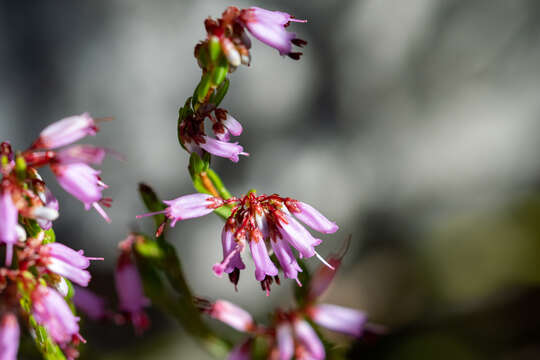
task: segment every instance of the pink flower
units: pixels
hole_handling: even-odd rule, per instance
[[[79,328],[78,324],[79,318],[74,316],[71,310],[63,297],[54,290],[39,284],[31,294],[33,314],[38,324],[43,325],[47,330],[48,333],[56,343],[63,344],[71,341],[74,336],[78,336]]]
[[[90,145],[83,144],[79,145],[74,145],[70,147],[63,149],[56,153],[55,159],[60,163],[63,164],[84,163],[89,164],[101,164],[106,156],[107,152],[104,148],[94,146]]]
[[[226,224],[223,228],[221,238],[222,238],[223,258],[222,262],[214,265],[213,268],[214,273],[218,276],[221,276],[223,272],[227,273],[231,273],[236,269],[242,270],[246,267],[242,260],[240,254],[243,249],[245,245],[241,241],[237,242],[235,241],[233,232],[227,229]]]
[[[165,204],[169,205],[166,209],[161,211],[139,215],[136,217],[139,218],[164,213],[171,221],[171,228],[175,225],[177,221],[199,217],[206,215],[212,212],[217,208],[223,205],[223,201],[221,199],[205,194],[196,193],[196,194],[185,195],[172,200],[164,201]]]
[[[301,286],[301,284],[298,278],[298,272],[302,272],[302,270],[298,264],[290,248],[289,244],[282,239],[277,238],[270,241],[272,248],[280,264],[282,270],[286,278],[295,279],[297,283]]]
[[[99,176],[100,172],[83,163],[71,163],[69,164],[56,164],[51,167],[60,185],[68,192],[82,202],[87,211],[92,205],[107,222],[111,221],[99,204],[102,199],[102,190],[108,187],[102,182]]]
[[[13,250],[13,245],[17,242],[19,237],[17,232],[18,224],[18,212],[12,199],[10,191],[5,187],[0,189],[0,242],[6,243],[6,255],[5,262],[6,266],[11,266]]]
[[[243,130],[242,125],[233,117],[227,113],[224,115],[225,119],[218,124],[222,126],[217,127],[220,131],[213,130],[215,134],[217,139],[221,141],[230,141],[230,135],[236,136],[240,136]]]
[[[234,162],[239,162],[239,155],[249,156],[249,154],[243,151],[243,147],[236,142],[234,143],[217,140],[213,138],[207,136],[203,136],[204,142],[198,144],[199,147],[212,154],[216,156],[227,158]]]
[[[301,46],[305,45],[305,41],[298,39],[294,33],[287,32],[286,27],[292,22],[297,22],[304,23],[308,21],[295,19],[290,15],[284,12],[266,10],[258,7],[252,7],[241,11],[240,20],[253,36],[265,44],[278,50],[281,55],[292,55],[293,58],[297,58],[302,54],[298,53],[292,53],[292,44]]]
[[[50,125],[43,129],[39,137],[32,146],[33,149],[42,148],[51,149],[63,146],[74,142],[88,135],[95,135],[99,131],[94,121],[87,112],[82,114],[65,118]]]
[[[291,212],[302,222],[318,232],[328,234],[334,233],[340,228],[333,222],[332,222],[310,205],[299,201],[293,201],[286,204],[289,211]]]
[[[0,360],[16,360],[19,344],[20,331],[19,326],[17,319],[15,315],[11,313],[5,313],[0,320]]]
[[[251,353],[252,339],[249,339],[239,344],[232,349],[227,358],[229,360],[249,360],[252,358]]]
[[[132,261],[129,253],[124,251],[119,257],[115,273],[115,281],[117,293],[119,300],[119,308],[128,313],[133,324],[136,330],[141,331],[146,329],[149,325],[149,320],[143,309],[150,305],[150,301],[145,297],[141,280],[137,269],[135,265]]]
[[[90,319],[95,320],[99,320],[104,318],[107,313],[105,305],[105,300],[91,291],[80,287],[76,287],[74,296],[73,301],[77,308],[85,313]]]
[[[319,325],[327,328],[331,330],[357,337],[362,335],[367,319],[366,313],[354,309],[328,304],[319,304],[309,309],[309,314],[313,321]]]
[[[281,236],[291,244],[299,253],[303,257],[309,258],[315,255],[314,247],[320,244],[322,241],[313,237],[300,223],[290,216],[284,215],[283,221],[279,222],[280,229],[279,229]]]
[[[38,212],[37,221],[40,226],[43,230],[49,230],[52,226],[52,221],[58,217],[59,204],[57,200],[49,189],[50,188],[45,188],[44,192],[38,192],[38,195],[42,201],[44,205]]]
[[[325,358],[325,350],[323,345],[321,341],[316,333],[307,321],[298,319],[293,322],[294,331],[297,342],[301,345],[302,351],[307,352],[307,358],[321,360]]]
[[[254,264],[256,269],[255,272],[255,277],[257,281],[262,281],[268,276],[275,276],[278,274],[278,270],[270,258],[267,251],[266,244],[262,239],[251,239],[249,242],[251,252]]]
[[[244,332],[251,331],[255,326],[253,319],[249,313],[241,308],[227,301],[223,300],[217,300],[211,307],[209,311],[209,315],[215,319],[219,320],[232,327],[239,331]]]
[[[337,271],[341,264],[341,259],[343,255],[340,256],[336,255],[329,258],[328,263],[333,267],[322,266],[315,272],[310,283],[310,287],[308,293],[308,300],[312,301],[316,299],[322,295],[327,289],[333,280]]]
[[[292,329],[289,322],[279,322],[276,328],[276,340],[279,353],[279,360],[289,360],[293,358],[295,348],[294,343],[294,339]]]
[[[92,258],[84,256],[83,250],[77,251],[59,243],[51,243],[43,246],[43,252],[49,257],[45,260],[47,269],[61,276],[65,277],[82,286],[87,286],[91,278],[90,273],[84,269],[88,268],[90,264],[90,260],[103,260],[103,258]]]

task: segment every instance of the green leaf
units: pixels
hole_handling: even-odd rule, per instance
[[[153,189],[148,185],[143,183],[139,183],[139,192],[142,199],[145,205],[149,212],[158,212],[164,210],[166,206],[157,196]],[[165,220],[165,214],[158,214],[152,215],[157,229]]]
[[[156,241],[151,240],[147,237],[143,237],[144,241],[137,241],[135,244],[135,249],[140,256],[157,260],[163,259],[164,255],[162,250]]]
[[[204,73],[201,78],[200,82],[197,88],[197,100],[199,103],[203,103],[210,89],[211,85],[211,77],[210,73]]]
[[[226,95],[229,88],[230,82],[229,78],[225,78],[225,79],[216,90],[215,90],[210,99],[210,102],[216,106],[220,106],[219,105]]]

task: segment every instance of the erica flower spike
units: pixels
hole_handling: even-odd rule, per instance
[[[300,257],[308,258],[315,255],[327,265],[332,268],[315,250],[315,246],[321,243],[320,239],[314,238],[308,230],[296,220],[294,216],[315,230],[324,233],[333,233],[338,230],[338,226],[308,204],[289,198],[283,198],[277,195],[264,195],[256,196],[254,192],[250,192],[242,198],[232,198],[225,200],[204,194],[195,194],[187,195],[165,202],[169,207],[158,213],[164,213],[171,222],[171,227],[179,220],[203,216],[228,203],[233,206],[232,211],[222,231],[223,260],[212,267],[214,272],[218,277],[227,272],[231,281],[236,285],[239,278],[239,271],[246,268],[240,256],[245,248],[249,247],[255,267],[255,279],[261,282],[262,288],[268,292],[274,279],[279,282],[277,265],[272,260],[269,253],[270,248],[276,256],[277,261],[286,278],[294,279],[301,285],[298,279],[298,272],[302,271],[295,258],[291,246],[298,252]],[[137,216],[138,218],[156,214],[150,213]]]

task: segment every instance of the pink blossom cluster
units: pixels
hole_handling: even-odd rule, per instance
[[[106,186],[98,176],[99,172],[88,165],[101,163],[107,150],[89,145],[74,145],[57,150],[88,135],[96,135],[98,122],[86,113],[61,120],[45,128],[35,142],[26,151],[14,152],[9,142],[0,143],[0,250],[5,256],[0,262],[0,359],[13,360],[17,357],[21,322],[28,326],[43,326],[52,342],[60,347],[68,359],[77,357],[76,345],[84,340],[79,333],[79,319],[71,309],[70,281],[83,287],[87,286],[91,278],[88,268],[91,260],[104,260],[99,258],[85,256],[83,250],[77,251],[55,241],[51,223],[59,217],[59,204],[39,174],[38,168],[49,165],[62,188],[84,203],[86,208],[94,207],[108,220],[100,204],[108,204],[101,194]],[[22,307],[22,303],[28,303],[29,307]]]
[[[238,162],[240,155],[248,156],[242,146],[235,142],[230,142],[230,135],[239,136],[242,132],[242,127],[240,123],[223,109],[217,107],[220,100],[216,100],[217,94],[226,92],[222,85],[226,74],[232,72],[241,64],[249,65],[251,58],[250,50],[251,42],[247,35],[246,30],[260,41],[278,50],[280,54],[298,60],[303,53],[292,51],[292,45],[303,46],[308,42],[298,38],[295,34],[285,30],[291,22],[307,22],[303,20],[298,20],[286,13],[277,11],[271,11],[255,7],[240,10],[230,5],[223,13],[220,19],[206,19],[205,26],[207,33],[207,38],[195,46],[195,55],[203,72],[202,78],[195,95],[196,99],[191,99],[192,105],[186,104],[187,110],[181,112],[178,133],[181,144],[190,153],[195,152],[202,156],[204,152],[217,156],[227,158],[234,162]],[[208,136],[205,130],[206,118],[211,121],[214,137]],[[214,43],[225,58],[225,66],[217,54],[213,60],[211,54],[216,53]]]
[[[217,276],[227,273],[234,284],[238,283],[240,271],[246,267],[240,255],[248,246],[255,266],[255,279],[261,283],[262,288],[268,294],[274,279],[279,285],[278,268],[270,257],[269,248],[274,253],[285,277],[296,280],[299,286],[298,273],[302,271],[296,260],[293,249],[297,252],[300,258],[309,258],[315,255],[329,267],[333,267],[319,255],[315,249],[322,241],[312,235],[298,220],[320,233],[330,234],[338,231],[338,226],[308,204],[289,198],[283,198],[276,194],[256,196],[255,192],[250,192],[241,198],[232,198],[225,200],[205,194],[193,194],[182,196],[173,200],[163,201],[169,206],[163,211],[139,215],[141,217],[164,213],[173,227],[177,221],[203,216],[224,205],[232,206],[231,214],[224,225],[221,236],[223,251],[223,260],[212,267]]]
[[[305,303],[290,310],[278,309],[273,313],[271,326],[265,326],[257,323],[247,311],[226,300],[218,300],[212,303],[199,299],[199,305],[203,311],[213,318],[222,322],[241,332],[250,336],[239,344],[229,353],[228,360],[249,360],[251,356],[253,342],[256,337],[262,337],[268,342],[270,349],[267,358],[284,360],[297,359],[325,359],[326,355],[325,346],[311,324],[360,339],[368,326],[366,313],[358,310],[336,305],[317,303],[317,299],[329,286],[333,278],[334,271],[330,271],[327,267],[321,266],[317,273],[312,278]],[[336,271],[340,265],[342,257],[334,256],[329,259]]]

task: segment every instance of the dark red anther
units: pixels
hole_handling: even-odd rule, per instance
[[[299,60],[302,54],[301,52],[292,52],[288,54],[287,55],[287,56],[294,60]]]
[[[228,274],[229,279],[231,283],[233,283],[235,287],[235,291],[238,291],[237,285],[239,281],[240,275],[240,270],[237,268],[235,268],[232,272]]]
[[[291,40],[292,43],[297,46],[302,47],[306,45],[307,45],[307,41],[302,39],[296,38]]]
[[[273,277],[275,278],[274,279],[277,285],[280,285],[280,279],[278,275],[277,275]]]
[[[166,220],[162,223],[161,223],[156,231],[155,236],[156,238],[161,236],[163,233],[165,229],[166,223],[167,225],[167,220]]]

